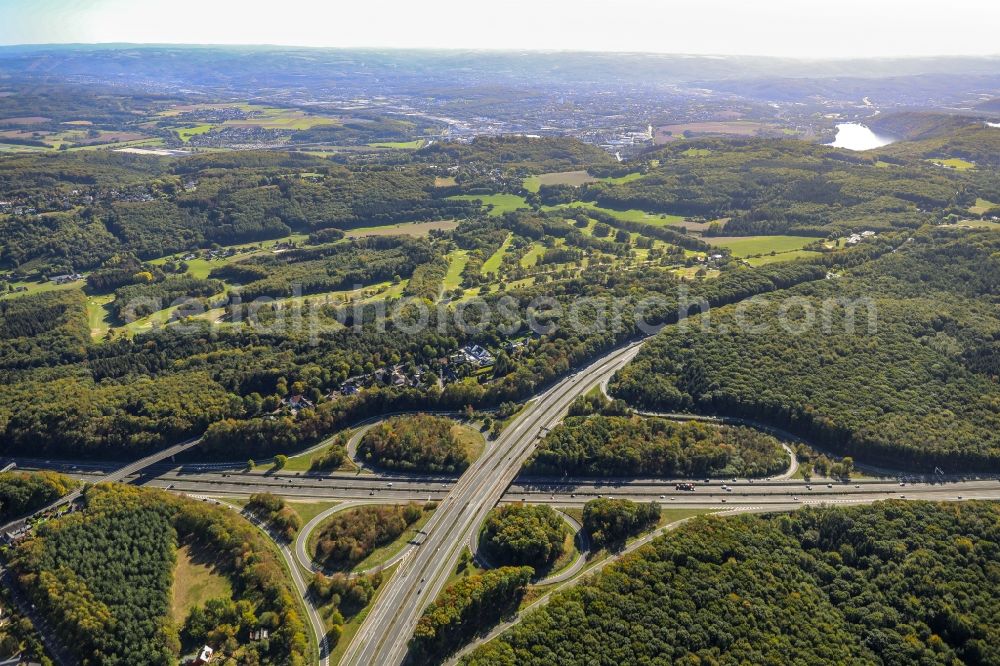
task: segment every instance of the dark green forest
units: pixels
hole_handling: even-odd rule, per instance
[[[539,574],[550,566],[563,554],[564,543],[568,528],[560,514],[547,505],[508,504],[493,509],[487,517],[480,536],[480,547],[487,560],[493,566],[531,566]]]
[[[609,547],[616,548],[623,546],[628,538],[639,534],[655,526],[661,518],[661,508],[656,502],[638,503],[626,499],[616,498],[599,498],[588,502],[584,505],[583,516],[583,528],[595,548]]]
[[[197,543],[217,554],[225,565],[244,611],[232,622],[211,603],[193,612],[197,619],[183,628],[186,635],[202,641],[210,631],[218,648],[241,663],[277,664],[305,664],[308,644],[295,592],[282,567],[280,557],[265,536],[236,515],[221,508],[158,491],[103,484],[86,489],[83,510],[42,524],[34,537],[17,546],[10,561],[21,586],[51,623],[62,643],[84,664],[174,664],[179,653],[181,628],[173,624],[168,614],[176,546],[179,540]],[[245,634],[262,626],[272,634],[269,642],[245,642]],[[206,625],[206,617],[216,617],[218,624]]]
[[[424,414],[410,416],[393,417],[369,429],[362,438],[358,446],[358,455],[364,461],[384,468],[427,472],[460,472],[470,464],[469,453],[454,432],[455,421],[447,417]]]
[[[1000,601],[994,593],[1000,549],[1000,507],[994,503],[941,504],[891,501],[862,507],[805,509],[786,515],[698,518],[630,554],[604,571],[555,597],[516,626],[462,660],[466,665],[679,663],[684,664],[816,664],[844,663],[879,666],[908,666],[912,664],[1000,664]]]
[[[758,299],[747,309],[726,308],[713,311],[708,329],[698,325],[665,329],[612,383],[612,393],[633,404],[664,410],[686,409],[756,418],[794,431],[818,445],[868,461],[926,469],[1000,469],[1000,392],[997,387],[997,343],[1000,327],[994,300],[1000,289],[1000,240],[995,233],[940,229],[916,232],[899,250],[844,272],[841,276],[788,290],[787,301]]]
[[[449,654],[477,633],[490,627],[507,614],[516,609],[535,571],[530,566],[517,567],[502,567],[466,577],[448,586],[424,612],[419,620],[410,643],[409,657],[412,663],[434,664],[443,662]]]
[[[674,478],[685,477],[763,477],[783,471],[788,467],[788,456],[774,437],[749,428],[712,426],[694,421],[676,422],[661,418],[593,415],[588,417],[570,416],[546,435],[526,464],[526,473],[542,475],[566,474],[599,477],[629,476]]]
[[[364,559],[378,548],[394,541],[411,525],[420,519],[424,510],[417,502],[406,505],[364,506],[336,513],[317,528],[315,560],[332,569],[349,569]]]

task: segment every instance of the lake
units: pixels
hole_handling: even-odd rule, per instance
[[[857,151],[869,150],[893,143],[896,139],[877,134],[866,126],[856,123],[842,123],[837,125],[837,133],[834,142],[826,145]]]

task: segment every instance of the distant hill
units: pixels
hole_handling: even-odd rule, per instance
[[[995,98],[979,104],[975,108],[978,110],[994,113],[1000,113],[1000,98]]]
[[[905,140],[918,140],[939,137],[973,125],[982,124],[982,119],[970,116],[929,112],[914,112],[892,113],[878,116],[868,122],[869,127],[877,133]]]
[[[983,166],[1000,166],[1000,128],[988,127],[984,121],[956,115],[955,119],[961,119],[965,121],[949,128],[945,123],[938,125],[936,130],[927,125],[926,134],[913,140],[901,141],[879,149],[879,154],[883,157],[935,159],[959,158]],[[893,133],[874,126],[871,128],[878,132]]]

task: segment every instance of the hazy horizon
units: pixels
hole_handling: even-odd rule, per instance
[[[273,4],[255,0],[236,3],[223,0],[183,0],[135,3],[124,0],[39,0],[28,5],[14,0],[0,0],[0,46],[119,45],[255,46],[395,50],[450,50],[632,53],[711,57],[769,57],[807,60],[1000,56],[992,35],[1000,20],[1000,5],[972,0],[956,0],[945,6],[918,6],[898,0],[875,3],[853,0],[838,2],[778,0],[750,5],[732,0],[712,0],[668,5],[650,0],[623,0],[612,7],[596,0],[557,0],[547,3],[513,0],[501,6],[455,0],[432,0],[418,5],[390,0],[372,0],[363,6],[334,6],[315,0],[300,0],[290,12],[275,11]]]

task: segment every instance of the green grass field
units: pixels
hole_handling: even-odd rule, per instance
[[[529,268],[535,265],[544,253],[546,248],[541,242],[536,241],[532,243],[530,250],[520,259],[521,266]]]
[[[989,220],[964,220],[951,225],[952,226],[980,229],[1000,230],[1000,222],[996,222]]]
[[[996,207],[1000,204],[996,204],[988,200],[981,198],[977,198],[975,205],[968,209],[971,214],[977,215],[981,215],[992,208]]]
[[[461,284],[461,275],[468,261],[468,252],[465,250],[455,250],[448,254],[449,267],[443,282],[443,286],[444,290],[449,291],[458,288]]]
[[[808,250],[791,250],[793,251],[779,253],[772,255],[768,254],[758,257],[750,258],[746,259],[747,263],[754,267],[774,263],[796,259],[805,258],[816,258],[822,256],[822,253]]]
[[[541,185],[565,185],[578,186],[589,183],[597,182],[597,179],[590,175],[584,170],[575,170],[577,171],[554,172],[531,176],[525,179],[523,183],[524,188],[531,192],[538,192]]]
[[[808,244],[818,240],[814,237],[779,235],[761,235],[759,236],[733,237],[710,237],[704,239],[714,246],[730,249],[735,257],[747,257],[755,255],[767,254],[773,251],[779,253],[799,250]]]
[[[90,330],[91,338],[97,340],[103,338],[111,328],[111,321],[112,317],[111,313],[106,306],[114,300],[114,296],[110,294],[94,296],[88,296],[87,301],[86,308]]]
[[[491,273],[495,273],[499,268],[508,249],[513,239],[513,235],[508,235],[503,243],[498,250],[491,255],[482,265],[481,272],[484,275]]]
[[[178,135],[183,142],[187,143],[192,137],[210,132],[215,129],[216,125],[208,124],[202,124],[197,126],[185,127],[180,127],[176,129]]]
[[[11,298],[53,291],[58,291],[81,288],[85,282],[79,281],[63,284],[58,284],[51,281],[39,282],[29,282],[15,281],[9,283],[12,288],[26,287],[27,291],[13,292],[6,292],[0,296],[0,300],[7,298]]]
[[[231,583],[226,576],[222,574],[222,566],[212,553],[184,544],[178,549],[171,594],[171,617],[178,626],[182,625],[191,609],[202,604],[210,599],[221,598],[231,598],[233,592]]]
[[[634,172],[622,176],[614,177],[610,177],[599,179],[603,182],[614,184],[621,184],[630,182],[642,178],[645,174],[638,172]]]
[[[376,142],[367,144],[369,147],[405,150],[415,150],[423,147],[426,142],[422,139],[419,139],[411,141],[389,142]]]
[[[447,198],[451,200],[468,201],[481,200],[484,206],[488,206],[492,205],[492,209],[488,212],[492,216],[497,216],[523,208],[528,208],[529,206],[523,197],[511,194],[494,194],[490,195],[455,195]]]
[[[351,238],[368,236],[391,235],[426,236],[433,230],[451,230],[457,227],[459,223],[455,220],[435,220],[437,221],[414,222],[408,222],[377,226],[361,227],[345,231],[346,237]]]
[[[339,504],[339,502],[333,501],[304,501],[292,499],[287,499],[287,503],[300,517],[304,525],[321,513]]]
[[[466,450],[470,461],[476,461],[485,449],[485,438],[480,431],[470,426],[462,424],[456,424],[452,429],[453,434],[461,446]]]
[[[684,222],[685,217],[675,215],[651,213],[636,209],[618,210],[601,207],[592,202],[575,202],[571,204],[560,204],[556,206],[544,206],[543,210],[549,211],[575,207],[591,209],[605,213],[623,221],[638,222],[655,226],[663,226],[676,225]]]
[[[935,164],[941,166],[963,171],[973,169],[975,168],[975,164],[971,162],[958,158],[950,158],[948,159],[935,159],[927,160]]]

